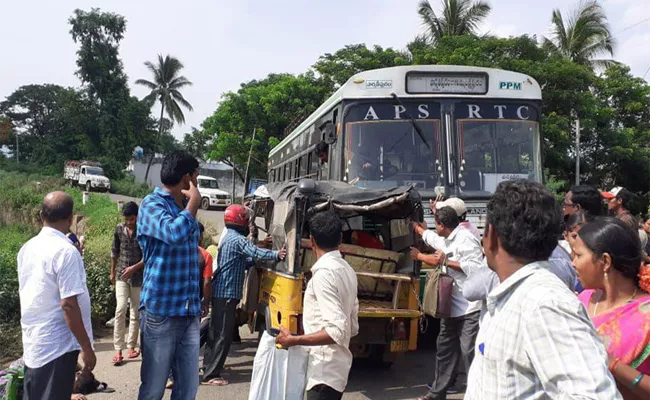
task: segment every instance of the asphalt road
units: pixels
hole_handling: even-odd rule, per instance
[[[198,217],[202,222],[210,224],[214,226],[219,233],[223,228],[223,210],[210,209],[212,210],[199,210]],[[114,201],[122,201],[126,202],[131,201],[136,201],[139,205],[140,199],[134,198],[126,196],[115,194],[109,194],[109,198]]]
[[[344,399],[349,400],[382,399],[414,399],[426,393],[426,384],[432,377],[434,351],[428,350],[421,350],[402,356],[388,369],[378,369],[372,366],[361,364],[353,365]],[[233,400],[247,400],[248,396],[254,355],[257,347],[257,336],[248,333],[248,327],[241,327],[243,343],[232,347],[223,376],[230,381],[230,385],[223,387],[200,386],[196,399],[200,400],[216,399]],[[113,332],[105,332],[106,336],[95,344],[98,360],[95,374],[98,380],[108,383],[109,387],[116,389],[114,394],[96,394],[89,396],[91,400],[119,400],[136,399],[140,381],[139,376],[141,360],[127,361],[123,366],[117,367],[112,366],[113,346],[110,337]],[[447,397],[451,399],[462,399],[462,394]],[[169,399],[171,392],[167,391],[164,399]]]

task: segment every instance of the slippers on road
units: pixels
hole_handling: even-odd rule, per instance
[[[230,383],[226,380],[222,378],[213,378],[208,381],[202,382],[202,385],[211,386],[217,386],[217,387],[221,386],[225,386],[229,384]]]
[[[134,359],[140,356],[140,351],[139,351],[135,349],[130,349],[127,355],[128,358],[130,359]]]
[[[118,366],[122,365],[124,361],[123,357],[121,353],[116,353],[113,358],[112,361],[112,362],[114,366]]]

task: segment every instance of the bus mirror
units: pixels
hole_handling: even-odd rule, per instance
[[[314,193],[316,190],[316,182],[312,179],[303,179],[298,182],[298,190],[301,194],[305,195],[309,195]]]
[[[331,122],[327,122],[320,126],[320,128],[323,139],[328,145],[332,145],[333,144],[337,141],[337,137],[335,128],[335,124]]]

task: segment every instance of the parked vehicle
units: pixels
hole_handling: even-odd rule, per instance
[[[106,177],[100,163],[91,161],[81,161],[71,160],[65,162],[64,169],[64,179],[72,186],[81,186],[87,191],[97,190],[100,191],[108,191],[111,187],[110,179]]]
[[[219,189],[218,183],[217,179],[208,176],[200,175],[198,177],[198,189],[202,196],[201,207],[202,209],[206,210],[212,207],[219,207],[224,208],[232,204],[232,200],[231,195],[227,192]]]
[[[398,353],[416,350],[421,313],[418,300],[420,264],[411,260],[410,247],[417,244],[410,226],[411,221],[422,221],[423,215],[420,194],[412,187],[402,187],[391,189],[361,189],[342,182],[305,180],[266,185],[266,191],[258,190],[251,203],[257,221],[264,220],[264,226],[258,228],[271,235],[274,249],[286,246],[288,253],[284,262],[262,262],[257,264],[257,279],[247,279],[245,289],[247,302],[258,302],[244,305],[248,311],[248,322],[251,332],[274,331],[282,325],[295,334],[302,332],[303,296],[312,266],[316,260],[309,241],[308,222],[313,213],[327,209],[335,211],[344,222],[343,241],[339,251],[356,272],[358,281],[359,315],[359,334],[351,340],[350,349],[356,358],[370,358],[376,365],[390,365]]]

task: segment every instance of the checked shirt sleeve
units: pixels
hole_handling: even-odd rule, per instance
[[[241,240],[241,252],[252,259],[254,261],[270,261],[277,260],[278,252],[272,250],[262,249],[252,244],[247,240]]]
[[[160,200],[148,198],[144,200],[139,213],[143,216],[138,222],[138,235],[150,236],[163,242],[170,245],[177,245],[187,241],[187,237],[191,234],[196,224],[194,217],[186,210],[181,211],[178,215],[174,216],[170,211],[167,204]]]

